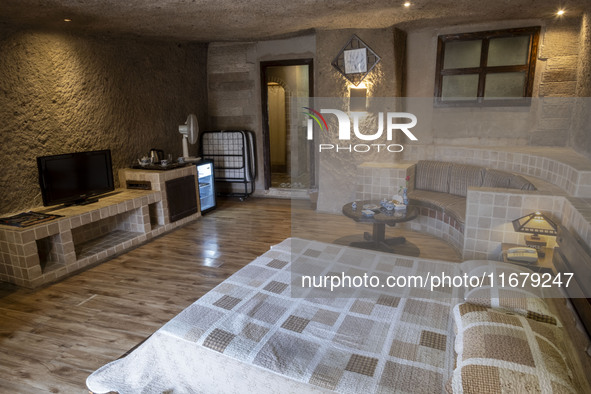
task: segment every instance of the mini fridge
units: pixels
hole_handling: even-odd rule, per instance
[[[214,165],[212,160],[202,160],[196,163],[198,175],[199,194],[200,198],[201,213],[208,212],[216,207],[216,202],[215,197],[216,197],[214,177]]]

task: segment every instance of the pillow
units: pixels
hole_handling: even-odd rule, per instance
[[[416,164],[415,187],[416,189],[448,193],[449,189],[449,175],[452,163],[425,160],[421,160]]]
[[[457,354],[456,366],[451,379],[452,392],[474,393],[491,392],[501,393],[544,392],[578,393],[580,390],[571,370],[564,344],[563,333],[560,328],[496,310],[466,303],[454,306],[453,316],[458,332],[455,342],[455,350]]]
[[[486,169],[486,171],[483,178],[482,187],[503,188],[509,188],[509,181],[511,174],[506,172],[493,169]]]
[[[476,276],[481,278],[490,279],[490,273],[496,281],[494,283],[496,288],[501,288],[502,282],[500,277],[504,276],[504,288],[509,289],[513,288],[509,284],[509,278],[512,276],[520,279],[519,286],[514,290],[524,291],[535,296],[542,298],[564,298],[561,292],[555,287],[551,287],[535,286],[532,280],[524,280],[523,274],[533,275],[534,274],[540,275],[541,280],[544,274],[535,273],[525,266],[516,264],[490,260],[469,260],[461,264],[461,269],[468,277]],[[484,283],[490,286],[490,283],[486,282]]]
[[[531,286],[531,281],[525,281],[528,286],[522,287],[524,276],[518,276],[522,273],[532,274],[532,271],[524,267],[508,263],[482,260],[473,260],[462,263],[461,267],[468,277],[484,278],[480,286],[467,288],[464,293],[464,301],[484,307],[499,308],[537,321],[560,326],[560,321],[550,310],[543,297],[548,296],[561,297],[550,289]],[[512,287],[508,285],[510,275],[517,275],[520,286]],[[500,275],[504,275],[505,281],[505,286],[501,288]],[[490,283],[490,273],[496,282]]]
[[[529,181],[525,177],[512,173],[494,169],[486,169],[483,178],[482,187],[503,188],[506,188],[522,190],[537,190],[535,186]]]
[[[519,175],[514,174],[510,177],[509,182],[509,188],[513,189],[526,190],[536,190],[536,187],[530,182],[525,178]]]
[[[467,188],[472,186],[481,187],[483,180],[484,168],[472,165],[462,164],[452,164],[449,179],[449,193],[455,195],[466,197],[467,195]]]
[[[560,321],[551,312],[548,306],[544,300],[530,293],[512,289],[495,289],[490,286],[483,286],[485,287],[475,288],[470,290],[465,294],[464,299],[468,303],[479,306],[484,307],[501,309],[508,312],[524,316],[529,319],[554,325],[560,325]]]

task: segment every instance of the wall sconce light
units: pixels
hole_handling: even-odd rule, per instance
[[[366,101],[367,97],[367,87],[362,83],[358,86],[351,86],[349,92],[350,97],[349,108],[349,112],[365,112],[367,109]]]
[[[525,241],[526,245],[537,249],[540,256],[544,256],[545,254],[543,249],[546,247],[547,243],[545,239],[539,236],[541,234],[549,236],[557,236],[557,225],[545,215],[539,212],[535,212],[516,219],[512,221],[515,232],[528,233],[533,235],[525,235]]]

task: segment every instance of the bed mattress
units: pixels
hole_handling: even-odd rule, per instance
[[[206,294],[166,324],[130,354],[99,369],[86,379],[88,388],[95,393],[114,391],[121,393],[166,392],[243,393],[247,392],[268,393],[336,392],[343,393],[376,392],[443,392],[454,367],[453,308],[459,301],[455,288],[449,288],[431,298],[419,289],[376,289],[362,297],[308,297],[292,292],[293,266],[312,268],[325,273],[338,266],[352,272],[364,271],[387,275],[393,272],[422,273],[431,270],[459,271],[458,264],[394,255],[299,239],[291,238],[273,247]]]

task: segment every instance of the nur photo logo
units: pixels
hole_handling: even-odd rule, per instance
[[[322,115],[317,111],[311,108],[307,107],[302,107],[309,111],[303,113],[310,117],[307,122],[307,140],[313,140],[313,119],[317,123],[321,130],[323,129],[328,132],[328,126],[326,121]]]
[[[377,141],[382,138],[385,130],[385,139],[389,142],[393,140],[395,131],[402,131],[411,141],[416,141],[419,139],[409,130],[417,124],[417,119],[415,115],[407,112],[381,112],[377,113],[377,119],[378,125],[376,131],[371,133],[362,132],[360,125],[362,119],[370,115],[366,112],[353,112],[347,113],[343,111],[334,109],[320,109],[320,112],[309,107],[302,107],[308,111],[303,113],[308,116],[307,125],[307,140],[313,140],[314,132],[314,122],[318,125],[321,131],[328,132],[328,124],[322,114],[330,114],[336,116],[338,123],[338,139],[341,141],[351,141],[351,128],[356,138],[363,141]],[[364,153],[374,150],[378,151],[385,150],[393,153],[403,151],[403,146],[399,144],[374,143],[370,144],[355,144],[343,145],[322,143],[324,144],[319,144],[319,152],[326,150],[344,151]]]

